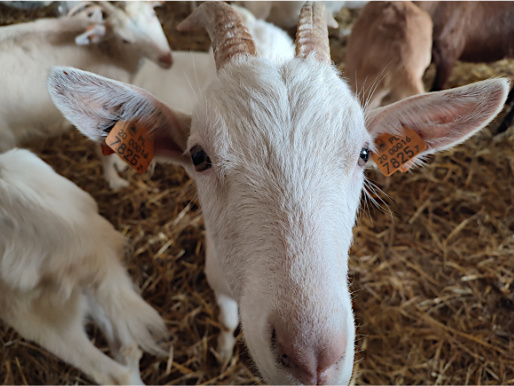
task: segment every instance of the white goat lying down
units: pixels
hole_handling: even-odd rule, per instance
[[[0,155],[0,294],[0,318],[25,338],[34,341],[63,360],[77,367],[96,382],[106,384],[140,384],[139,363],[141,352],[138,347],[153,354],[167,355],[158,344],[158,340],[166,337],[166,327],[157,312],[143,300],[137,292],[120,260],[126,241],[98,212],[97,204],[91,196],[63,177],[54,172],[52,168],[28,150],[13,149]],[[89,315],[105,335],[116,361],[105,355],[90,342],[83,328],[84,318]]]
[[[143,88],[169,106],[184,112],[191,113],[207,87],[216,77],[216,65],[212,51],[208,52],[173,51],[174,63],[172,68],[168,70],[161,69],[154,62],[146,61],[136,76],[133,84]],[[263,20],[256,19],[251,12],[241,7],[232,7],[240,14],[254,41],[260,57],[275,61],[291,60],[294,56],[294,43],[287,33],[281,29]]]
[[[122,81],[132,82],[145,57],[168,69],[172,63],[170,48],[161,26],[150,4],[141,2],[129,2],[122,9],[105,2],[72,9],[67,17],[42,19],[32,22],[0,27],[0,73],[5,74],[2,78],[2,87],[3,91],[0,95],[0,153],[36,136],[54,136],[72,127],[52,103],[46,88],[46,80],[50,67],[54,65],[69,65]],[[128,182],[120,178],[115,170],[111,159],[102,157],[106,179],[114,190],[128,185]],[[104,20],[102,13],[106,15]]]
[[[206,90],[191,116],[171,110],[142,89],[71,68],[53,68],[48,85],[53,100],[69,120],[93,140],[102,142],[113,123],[120,120],[136,120],[144,126],[154,128],[155,152],[161,158],[182,165],[196,182],[205,220],[207,243],[206,273],[220,307],[221,332],[218,350],[226,357],[231,356],[239,315],[248,349],[267,383],[344,384],[350,381],[353,365],[355,330],[348,279],[348,254],[364,181],[364,172],[375,138],[383,132],[398,133],[406,126],[417,132],[428,146],[423,155],[446,149],[465,140],[490,122],[502,108],[508,91],[508,81],[504,79],[489,80],[442,92],[419,95],[367,113],[366,118],[359,103],[330,61],[325,9],[321,3],[307,3],[302,10],[296,41],[296,57],[279,65],[259,57],[250,36],[236,12],[225,3],[205,2],[178,27],[183,31],[203,25],[210,33],[217,69],[217,77]]]

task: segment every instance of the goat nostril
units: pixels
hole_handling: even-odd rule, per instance
[[[161,55],[163,56],[159,57],[159,61],[162,67],[165,68],[170,68],[173,63],[173,59],[172,58],[171,53],[167,53],[169,54]]]
[[[273,328],[271,334],[271,344],[272,348],[276,353],[278,357],[278,361],[280,365],[281,365],[285,368],[290,368],[292,364],[291,360],[287,354],[283,352],[283,348],[277,340],[277,333],[275,328]]]
[[[283,367],[287,368],[290,368],[291,366],[291,362],[287,354],[282,354],[280,357],[280,363]]]

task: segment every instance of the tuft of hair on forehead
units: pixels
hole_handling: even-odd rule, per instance
[[[305,59],[295,59],[284,65],[283,72],[284,81],[288,90],[290,105],[295,108],[294,112],[296,121],[318,122],[322,127],[323,122],[328,123],[331,118],[347,120],[362,117],[362,110],[346,81],[341,78],[337,69],[333,66],[318,62],[312,53]],[[344,126],[332,128],[337,131],[344,130]]]
[[[284,113],[282,103],[287,104],[289,113],[301,114],[302,112],[314,114],[319,111],[329,111],[335,114],[347,111],[361,111],[359,104],[345,81],[341,79],[335,67],[318,62],[312,55],[305,59],[295,59],[279,65],[260,58],[238,58],[219,72],[217,83],[208,89],[208,99],[213,99],[214,103],[223,113],[227,113],[235,108],[249,110],[249,107],[259,107],[275,118]],[[313,111],[305,111],[304,107],[310,107],[314,105],[318,108]],[[254,111],[248,111],[249,115]]]

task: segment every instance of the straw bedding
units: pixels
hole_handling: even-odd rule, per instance
[[[360,384],[514,384],[514,178],[514,128],[494,137],[495,122],[466,143],[431,159],[423,169],[393,175],[381,198],[385,201],[381,209],[364,205],[354,232],[355,241],[351,251],[350,274],[358,332],[358,351],[353,382]],[[179,167],[158,165],[152,175],[124,174],[131,181],[131,187],[118,193],[111,192],[102,177],[100,163],[94,152],[94,146],[74,130],[59,137],[28,144],[31,148],[60,173],[90,193],[98,201],[101,214],[130,239],[132,250],[127,257],[127,265],[144,296],[165,317],[174,347],[171,359],[159,359],[145,355],[141,361],[142,379],[149,384],[244,384],[260,382],[240,335],[233,360],[225,365],[218,364],[214,350],[219,329],[216,304],[203,274],[204,259],[203,222],[193,183]],[[0,381],[4,384],[32,384],[89,383],[85,376],[32,343],[24,340],[0,322]],[[208,41],[204,32],[180,35],[173,29],[190,11],[190,4],[167,3],[158,12],[174,49],[207,49]],[[453,87],[493,76],[514,76],[513,62],[505,60],[491,65],[458,64],[448,86]],[[42,13],[12,11],[0,5],[1,25],[38,17]],[[331,41],[334,61],[343,68],[345,40],[338,31],[333,31]],[[359,11],[342,11],[338,16],[342,29],[352,23]],[[107,352],[104,340],[96,329],[88,325],[91,338]],[[369,172],[370,180],[377,181],[376,173]],[[53,7],[43,13],[52,14]]]

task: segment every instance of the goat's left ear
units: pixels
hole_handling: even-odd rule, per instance
[[[421,154],[429,154],[449,148],[464,141],[493,120],[503,107],[509,91],[509,81],[505,79],[492,79],[449,90],[429,93],[414,96],[384,107],[371,110],[366,116],[366,121],[369,131],[373,138],[383,133],[398,134],[402,133],[402,127],[413,129],[427,144],[427,149]]]
[[[89,138],[102,144],[113,126],[119,121],[137,121],[144,127],[151,128],[155,143],[155,155],[162,160],[169,160],[187,167],[191,162],[191,157],[184,155],[190,130],[191,116],[173,111],[168,108],[149,93],[135,86],[116,81],[70,67],[52,67],[47,84],[49,93],[54,103],[64,116]]]

